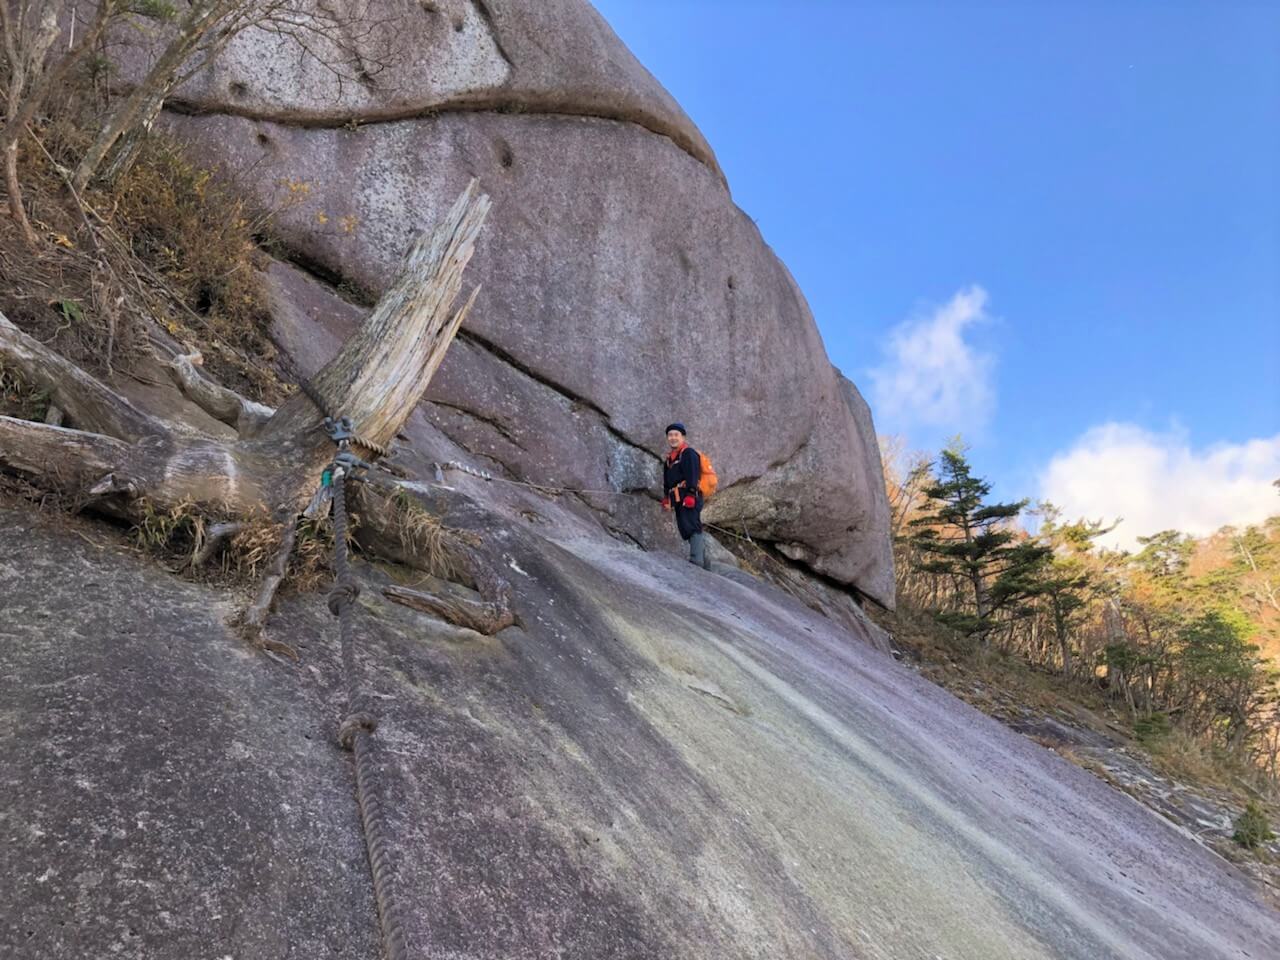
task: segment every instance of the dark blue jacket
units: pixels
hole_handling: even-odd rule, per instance
[[[695,449],[687,445],[676,460],[672,462],[670,452],[663,459],[663,482],[664,498],[671,497],[673,507],[687,495],[693,495],[700,505],[702,499],[698,487],[701,470],[701,458]],[[677,487],[679,492],[673,494]]]

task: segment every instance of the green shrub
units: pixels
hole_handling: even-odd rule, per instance
[[[1248,849],[1254,849],[1266,842],[1275,838],[1275,834],[1271,831],[1269,822],[1265,812],[1255,802],[1250,801],[1243,812],[1235,821],[1233,839],[1237,844]]]
[[[1160,712],[1155,712],[1147,716],[1137,719],[1134,724],[1135,734],[1140,741],[1146,744],[1167,736],[1171,731],[1171,725],[1167,714]]]

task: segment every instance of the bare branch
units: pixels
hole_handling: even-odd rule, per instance
[[[266,640],[264,635],[265,623],[277,591],[284,578],[296,540],[297,528],[296,520],[291,517],[285,524],[281,543],[260,585],[257,597],[244,613],[240,623],[250,641],[265,648],[284,653],[295,660],[299,659],[296,652],[286,645]]]
[[[237,521],[216,523],[205,533],[204,540],[193,554],[189,561],[189,566],[196,568],[203,566],[217,551],[222,545],[245,529],[247,524]]]
[[[53,403],[60,407],[72,424],[81,429],[106,434],[117,439],[131,441],[150,436],[165,436],[170,430],[160,421],[142,412],[126,399],[19,329],[0,312],[0,357],[19,371],[26,380],[49,392]]]
[[[202,360],[200,354],[178,355],[167,363],[166,368],[171,377],[185,395],[213,418],[234,428],[244,440],[253,438],[275,413],[274,409],[248,399],[233,391],[214,382],[197,370]]]
[[[441,593],[431,593],[395,586],[386,587],[383,592],[391,600],[443,618],[452,623],[490,635],[515,623],[510,583],[497,571],[501,568],[480,547],[471,545],[464,536],[442,530],[436,518],[431,521],[432,532],[413,531],[413,514],[429,516],[426,508],[420,504],[411,488],[393,482],[361,483],[356,489],[362,522],[355,532],[357,543],[372,554],[465,586],[479,594],[478,600]]]
[[[51,69],[44,69],[48,49],[57,36],[57,18],[61,5],[47,4],[41,6],[41,19],[38,25],[26,24],[26,10],[20,6],[17,17],[6,15],[0,24],[4,31],[7,57],[10,67],[4,128],[0,132],[0,154],[4,157],[5,175],[10,213],[30,245],[38,241],[26,217],[17,170],[17,149],[28,125],[38,113],[50,91],[61,87],[72,68],[101,38],[117,8],[116,0],[99,0],[95,16],[88,29],[66,54],[53,62]]]
[[[192,0],[186,14],[178,24],[174,35],[144,78],[133,91],[116,105],[109,118],[85,153],[72,178],[73,187],[81,192],[96,173],[109,152],[124,135],[149,126],[176,83],[181,69],[219,23],[243,4],[246,0]]]
[[[138,143],[173,92],[220,56],[235,37],[251,29],[280,38],[281,45],[290,44],[296,49],[299,62],[312,61],[336,77],[340,93],[344,82],[372,83],[372,78],[392,61],[390,49],[384,56],[370,48],[372,40],[383,37],[389,47],[403,41],[402,32],[391,28],[396,17],[372,15],[369,2],[348,2],[338,11],[309,0],[190,0],[185,13],[170,32],[166,43],[142,79],[121,99],[85,153],[72,178],[76,188],[82,190],[95,176],[114,177],[131,164]]]
[[[509,603],[475,601],[443,594],[431,594],[405,587],[392,585],[383,588],[383,595],[394,602],[441,618],[450,623],[471,629],[486,636],[490,636],[513,624],[515,619]]]

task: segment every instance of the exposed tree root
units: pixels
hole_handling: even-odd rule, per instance
[[[272,640],[265,635],[265,623],[277,592],[284,579],[296,540],[297,525],[296,520],[285,524],[281,542],[264,576],[255,599],[240,617],[239,626],[248,640],[255,645],[287,656],[296,661],[299,657],[293,648],[281,642]]]
[[[370,451],[386,449],[419,401],[475,298],[474,290],[457,311],[452,308],[490,203],[473,181],[433,233],[417,239],[397,277],[361,329],[311,382],[326,410],[299,392],[274,411],[211,381],[199,371],[199,356],[179,356],[169,361],[169,371],[182,393],[213,417],[237,430],[235,441],[211,437],[141,411],[119,393],[26,334],[0,314],[0,359],[44,391],[71,427],[0,416],[0,468],[66,494],[83,507],[137,523],[160,511],[190,510],[220,518],[190,559],[191,566],[201,566],[251,521],[265,516],[284,520],[284,536],[264,576],[257,597],[239,620],[247,635],[262,648],[296,658],[293,648],[265,638],[263,630],[271,604],[286,574],[297,536],[297,518],[326,506],[319,484],[321,471],[334,455],[333,443],[319,428],[325,413],[349,417]],[[480,554],[463,544],[443,544],[421,520],[406,536],[404,499],[397,499],[383,511],[363,509],[362,533],[381,546],[391,544],[404,562],[435,574],[444,561],[481,594],[481,602],[431,598],[413,591],[412,603],[468,627],[491,633],[513,622],[509,588]]]
[[[245,398],[233,391],[214,382],[199,372],[198,367],[203,361],[199,353],[188,355],[179,355],[168,362],[166,368],[175,383],[186,397],[215,419],[235,428],[241,439],[253,439],[275,413],[273,409]]]
[[[431,594],[405,587],[392,585],[383,588],[382,592],[385,597],[395,602],[441,618],[452,624],[468,628],[489,637],[512,624],[516,621],[509,603],[475,601],[438,594]]]
[[[246,523],[238,521],[216,523],[206,531],[203,542],[192,555],[188,565],[193,568],[200,568],[211,559],[214,555],[226,542],[240,533],[246,528]]]
[[[435,615],[488,636],[515,623],[510,583],[497,572],[501,566],[486,554],[481,544],[468,542],[463,535],[445,529],[419,501],[413,491],[393,483],[361,484],[356,494],[362,517],[380,518],[378,523],[362,523],[355,531],[356,542],[368,553],[467,587],[480,595],[479,602],[457,597],[428,595],[419,590],[391,586],[383,590],[388,599]]]

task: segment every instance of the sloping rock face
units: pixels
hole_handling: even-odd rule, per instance
[[[300,55],[294,40],[252,30],[234,40],[226,56],[183,89],[167,124],[212,161],[239,172],[263,204],[278,210],[274,229],[292,261],[270,271],[280,301],[303,289],[313,318],[350,314],[337,294],[359,289],[365,304],[385,285],[411,235],[433,221],[472,176],[496,202],[469,276],[483,286],[464,344],[446,359],[427,419],[464,448],[517,478],[594,490],[656,490],[664,424],[680,418],[716,462],[724,489],[709,509],[709,519],[775,543],[791,557],[890,606],[893,601],[892,564],[874,433],[869,413],[830,364],[805,300],[750,219],[734,206],[703,137],[585,1],[373,4],[361,63],[382,65],[356,83]]]
[[[359,564],[360,667],[382,714],[374,746],[412,956],[459,960],[778,960],[1232,960],[1275,956],[1280,921],[1231,866],[1124,795],[958,701],[872,648],[870,624],[847,631],[766,586],[618,543],[550,502],[529,498],[495,512],[455,490],[431,486],[426,493],[449,526],[468,530],[505,561],[520,624],[487,639],[381,600],[382,569]],[[298,649],[302,662],[281,665],[248,650],[224,623],[235,606],[227,591],[180,581],[118,543],[109,527],[58,521],[0,502],[9,547],[0,558],[0,751],[0,869],[8,880],[0,915],[0,956],[32,960],[347,959],[379,956],[376,922],[352,789],[350,758],[333,741],[344,700],[334,626],[318,596],[285,599],[269,630]]]

